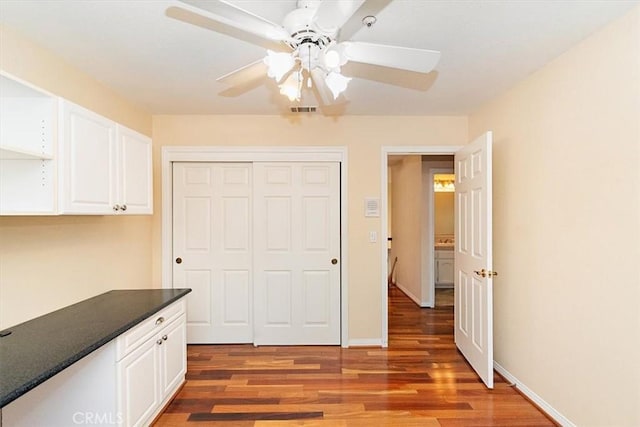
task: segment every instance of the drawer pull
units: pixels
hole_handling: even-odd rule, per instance
[[[160,317],[156,320],[155,324],[158,325],[162,324],[165,320],[165,318],[161,316],[162,317]]]
[[[168,339],[167,335],[163,335],[162,338],[162,340],[166,341]]]
[[[155,342],[159,345],[162,345],[162,341],[163,343],[162,339],[159,339]]]

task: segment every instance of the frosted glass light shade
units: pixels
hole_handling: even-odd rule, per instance
[[[340,56],[338,52],[334,50],[328,50],[324,55],[324,61],[325,65],[328,69],[332,69],[336,68],[340,66]]]
[[[298,72],[294,72],[287,78],[285,82],[279,85],[281,94],[287,96],[290,101],[294,101],[299,100],[301,96],[300,77]]]
[[[276,52],[269,50],[267,50],[268,55],[263,59],[268,68],[267,73],[269,77],[274,78],[275,82],[280,82],[284,76],[295,66],[295,60],[291,54],[283,52]]]
[[[335,72],[331,72],[326,76],[325,82],[327,86],[333,94],[334,99],[337,99],[342,92],[346,89],[351,79],[340,74]]]

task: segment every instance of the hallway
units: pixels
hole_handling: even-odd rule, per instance
[[[434,309],[420,309],[400,291],[393,287],[389,295],[389,348],[349,348],[317,346],[299,347],[254,347],[250,345],[193,345],[188,347],[188,368],[186,384],[157,420],[155,426],[284,426],[288,425],[329,426],[554,426],[552,422],[496,374],[494,390],[487,390],[457,350],[453,341],[453,306],[444,306]]]

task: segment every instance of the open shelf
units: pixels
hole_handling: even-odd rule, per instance
[[[39,215],[56,213],[56,185],[57,181],[55,156],[57,132],[57,97],[0,71],[0,215],[20,215],[29,214]]]
[[[4,146],[0,146],[0,160],[35,160],[33,159],[50,160],[54,157],[50,154],[45,154],[29,150],[27,150],[15,147]]]

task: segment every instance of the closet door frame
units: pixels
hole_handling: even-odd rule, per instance
[[[172,256],[173,246],[172,215],[173,197],[172,178],[173,162],[338,162],[340,166],[340,217],[341,229],[340,233],[341,271],[341,347],[348,347],[349,340],[348,329],[348,251],[347,183],[348,179],[347,172],[347,148],[343,146],[322,146],[306,147],[300,146],[280,147],[194,146],[164,146],[162,150],[161,166],[162,170],[162,288],[173,288],[173,261]]]

